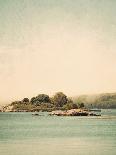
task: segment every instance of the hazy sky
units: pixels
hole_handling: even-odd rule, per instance
[[[16,100],[25,97],[31,97],[41,93],[46,93],[50,95],[58,91],[62,91],[70,96],[80,94],[92,93],[111,92],[116,91],[116,0],[0,0],[0,101],[2,102]]]

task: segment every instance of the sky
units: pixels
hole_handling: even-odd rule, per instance
[[[74,96],[80,94],[88,94],[108,92],[116,92],[116,0],[0,0],[0,100],[1,104],[6,102],[10,102],[14,100],[20,100],[25,97],[29,97],[30,98],[41,93],[52,95],[56,92],[62,91],[69,96]]]

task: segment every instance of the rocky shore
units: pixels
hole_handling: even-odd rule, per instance
[[[86,109],[70,109],[72,110],[63,111],[59,110],[57,111],[53,111],[49,114],[51,115],[62,116],[101,116],[101,115],[93,113]]]
[[[65,110],[57,110],[50,112],[49,116],[50,115],[63,116],[102,116],[99,114],[97,114],[92,111],[88,109],[85,109],[81,108],[83,109],[79,108],[81,109],[77,109]],[[0,112],[31,112],[33,111],[25,110],[15,110],[17,109],[13,110],[13,106],[6,106],[1,108],[0,107]]]

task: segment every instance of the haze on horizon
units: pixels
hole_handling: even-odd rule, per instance
[[[1,0],[0,3],[0,99],[1,103],[14,100],[21,99],[24,97],[31,97],[41,93],[45,93],[51,95],[58,91],[62,91],[69,96],[73,96],[79,94],[110,92],[116,91],[116,0],[41,0]]]

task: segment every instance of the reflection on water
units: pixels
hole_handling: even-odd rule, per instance
[[[116,153],[116,115],[116,110],[102,110],[102,117],[66,117],[48,116],[47,113],[44,113],[44,116],[32,116],[31,113],[0,113],[0,155],[115,155]]]

